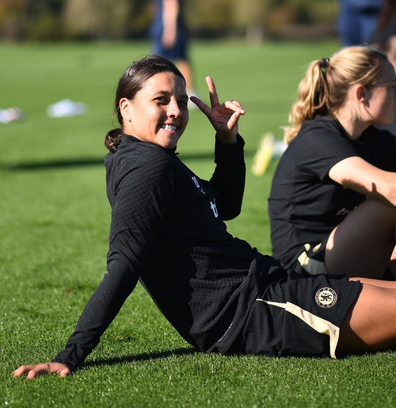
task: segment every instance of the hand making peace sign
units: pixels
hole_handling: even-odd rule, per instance
[[[220,104],[215,85],[211,77],[207,76],[206,81],[208,86],[210,99],[211,103],[211,107],[207,106],[205,103],[195,96],[190,98],[208,118],[217,133],[217,136],[220,142],[225,143],[236,143],[236,136],[238,132],[238,122],[240,116],[245,114],[245,111],[240,104],[240,103],[234,100],[224,102],[223,104]]]

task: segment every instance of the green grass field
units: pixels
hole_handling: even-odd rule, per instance
[[[83,367],[70,377],[43,376],[33,381],[11,378],[10,373],[20,365],[48,361],[63,347],[87,301],[105,272],[110,211],[105,192],[104,154],[103,140],[106,131],[112,128],[112,104],[118,78],[131,61],[146,54],[149,48],[147,43],[19,45],[0,44],[0,108],[18,106],[25,112],[24,121],[0,125],[0,331],[0,406],[27,407],[358,407],[396,407],[395,353],[355,356],[340,360],[299,358],[231,357],[195,353],[176,333],[160,314],[144,290],[138,286]],[[247,184],[242,214],[228,225],[231,232],[267,253],[271,252],[267,211],[267,199],[275,162],[261,178],[251,175],[252,158],[262,135],[271,131],[281,140],[281,126],[287,123],[288,109],[295,98],[297,86],[308,63],[314,59],[328,57],[337,49],[337,43],[268,43],[255,47],[233,42],[194,43],[191,51],[194,64],[197,91],[204,100],[208,101],[205,78],[208,74],[214,78],[221,99],[238,99],[248,112],[240,121],[240,131],[246,140]],[[189,126],[179,145],[180,158],[202,177],[209,177],[213,168],[213,133],[205,117],[197,110],[191,112]],[[89,110],[84,116],[65,118],[48,118],[46,106],[65,98],[85,102]]]

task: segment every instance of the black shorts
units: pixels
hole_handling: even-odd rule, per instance
[[[180,60],[185,61],[189,61],[189,57],[187,52],[188,46],[187,35],[183,32],[178,33],[175,44],[170,48],[165,48],[162,43],[162,32],[154,38],[152,49],[152,53],[155,54],[160,55],[164,57],[173,61],[177,61]],[[180,28],[177,30],[181,30]]]
[[[325,275],[312,275],[288,270],[286,278],[270,284],[253,304],[242,335],[240,350],[241,354],[262,354],[274,356],[328,356],[335,358],[341,324],[356,301],[361,289],[361,282],[348,281],[345,276]]]

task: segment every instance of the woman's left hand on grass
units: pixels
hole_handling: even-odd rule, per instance
[[[224,102],[223,104],[220,104],[215,85],[211,77],[207,76],[206,81],[208,86],[210,99],[211,103],[211,107],[207,106],[205,103],[195,96],[192,96],[191,99],[208,118],[217,133],[218,140],[223,143],[236,143],[236,136],[238,132],[238,123],[240,116],[245,114],[245,111],[240,104],[240,103],[234,100]]]

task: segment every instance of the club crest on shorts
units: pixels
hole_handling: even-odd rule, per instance
[[[337,294],[333,289],[328,287],[325,287],[318,290],[315,295],[315,300],[318,305],[323,308],[330,308],[336,304],[337,300]]]

